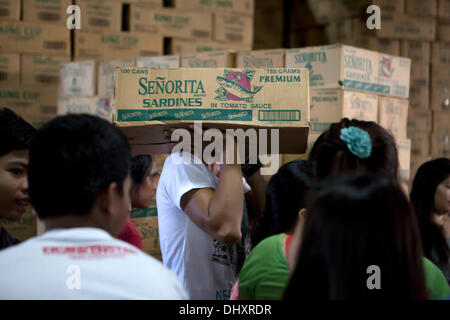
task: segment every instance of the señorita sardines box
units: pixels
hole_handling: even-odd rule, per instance
[[[309,82],[307,69],[298,68],[286,69],[281,68],[263,69],[188,68],[166,69],[140,68],[116,68],[114,123],[122,127],[148,127],[140,136],[133,137],[131,143],[162,143],[161,134],[148,135],[149,127],[173,126],[191,124],[195,121],[201,121],[205,128],[274,128],[280,128],[280,149],[287,145],[287,140],[306,142],[309,120]],[[300,136],[289,138],[290,135],[303,135],[303,140]],[[301,153],[298,147],[295,153]],[[142,135],[147,137],[144,142]],[[288,130],[284,128],[298,129]]]

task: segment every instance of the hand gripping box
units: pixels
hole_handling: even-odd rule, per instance
[[[121,127],[129,138],[135,152],[147,152],[154,147],[160,147],[156,153],[170,153],[171,147],[161,148],[163,145],[176,144],[166,139],[163,130],[169,127],[186,127],[196,121],[202,121],[203,128],[232,129],[279,129],[279,153],[305,153],[309,126],[309,83],[307,70],[298,68],[288,69],[243,69],[209,68],[187,69],[116,68],[114,121],[117,126]],[[273,150],[272,146],[267,146],[267,151]],[[266,140],[271,141],[272,136]]]

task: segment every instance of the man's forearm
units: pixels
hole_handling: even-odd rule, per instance
[[[210,201],[208,211],[212,224],[223,233],[232,233],[236,235],[240,232],[241,220],[242,222],[244,196],[241,169],[240,165],[230,165],[224,164],[220,173],[218,185]]]

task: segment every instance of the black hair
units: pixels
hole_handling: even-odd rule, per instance
[[[40,218],[44,218],[69,214],[83,215],[89,213],[99,193],[107,189],[111,183],[117,182],[119,193],[123,195],[123,183],[129,173],[130,157],[129,145],[126,138],[121,131],[105,120],[98,117],[84,114],[60,116],[52,120],[39,129],[32,141],[30,149],[30,162],[28,176],[31,203]]]
[[[296,160],[282,165],[278,171],[269,181],[266,188],[266,205],[264,211],[255,223],[251,233],[252,242],[252,246],[256,246],[262,240],[272,235],[291,231],[295,226],[300,209],[306,208],[306,194],[310,186],[313,174],[313,165],[311,161],[301,160]]]
[[[140,185],[150,173],[151,172],[152,164],[153,164],[152,157],[149,155],[136,155],[131,158],[130,173],[132,180],[134,186]]]
[[[343,118],[340,122],[332,124],[328,130],[321,134],[314,144],[310,153],[309,159],[315,162],[315,175],[318,180],[326,178],[332,175],[345,173],[346,172],[360,171],[378,173],[382,174],[392,180],[398,183],[398,176],[399,164],[397,147],[393,136],[385,129],[375,122],[362,121],[353,119]],[[360,158],[356,156],[348,149],[347,145],[340,137],[341,133],[341,129],[351,127],[349,126],[357,127],[366,131],[370,136],[372,144],[372,150],[371,155],[367,158]]]
[[[403,191],[398,184],[383,176],[370,173],[354,173],[325,180],[312,189],[311,197],[308,202],[306,218],[296,267],[285,293],[285,298],[299,301],[306,299],[426,299],[427,295],[420,238],[416,218]],[[378,266],[381,273],[381,289],[369,289],[367,282],[373,271],[369,272],[368,267],[373,265]]]
[[[422,243],[424,250],[425,256],[436,263],[442,265],[448,265],[450,251],[443,232],[433,219],[433,214],[436,190],[439,184],[450,176],[450,159],[446,158],[441,158],[426,162],[420,166],[413,181],[410,197],[411,202],[418,218],[422,239]],[[437,256],[438,262],[432,255],[434,249]]]
[[[22,118],[16,114],[11,110],[7,108],[0,108],[0,156],[3,156],[13,151],[20,150],[26,150],[29,148],[30,140],[37,130]]]

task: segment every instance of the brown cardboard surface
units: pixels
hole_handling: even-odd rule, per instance
[[[122,2],[106,0],[77,0],[77,3],[80,7],[83,17],[81,20],[81,30],[92,32],[101,32],[105,31],[120,32],[122,25]]]
[[[437,0],[405,0],[405,10],[406,14],[416,16],[429,16],[433,17],[437,15]]]
[[[255,5],[255,0],[214,0],[210,1],[198,0],[175,0],[175,7],[180,10],[202,11],[209,12],[214,12],[245,15],[252,16],[254,15]]]
[[[412,183],[414,178],[420,166],[426,162],[430,161],[431,160],[431,156],[429,155],[421,156],[413,155],[412,153],[411,158],[411,167],[410,171],[411,173],[411,177],[410,181],[412,185]]]
[[[426,132],[415,131],[410,134],[409,137],[411,140],[411,151],[412,155],[422,156],[426,156],[430,154],[431,149],[430,148],[430,133]]]
[[[0,52],[11,53],[44,54],[63,56],[70,56],[70,31],[65,26],[63,27],[55,28],[55,24],[50,24],[1,20],[0,23]]]
[[[436,111],[450,111],[450,69],[449,65],[444,65],[440,64],[438,65],[432,65],[431,71],[431,108]]]
[[[440,20],[439,20],[437,25],[436,36],[436,40],[442,42],[450,42],[450,21]]]
[[[21,5],[21,1],[15,0],[4,0],[0,1],[0,19],[16,20],[20,20]]]
[[[181,57],[177,55],[166,55],[164,56],[142,57],[138,57],[136,60],[136,66],[139,67],[163,68],[177,68],[181,67]]]
[[[66,21],[69,15],[66,12],[67,7],[72,4],[72,0],[23,0],[22,12],[24,21],[31,22],[58,23],[62,27],[66,26]]]
[[[441,65],[439,64],[446,65],[450,65],[450,43],[438,42],[434,42],[432,45],[432,64],[435,65]]]
[[[191,39],[172,38],[171,41],[170,50],[171,54],[177,54],[175,55],[186,54],[192,54],[206,52],[214,51],[233,50],[247,50],[251,49],[251,45],[232,43],[223,43],[211,41],[202,41]]]
[[[253,17],[249,17],[237,15],[214,14],[213,21],[213,38],[215,41],[231,43],[239,43],[251,45],[253,43],[254,25]]]
[[[405,139],[407,135],[408,104],[408,100],[388,97],[379,97],[379,119],[378,123],[387,130],[394,136],[398,139]]]
[[[236,56],[236,67],[241,68],[284,68],[285,64],[285,49],[273,49],[271,50],[260,50],[252,51],[238,52]]]
[[[70,96],[80,96],[91,97],[96,95],[97,73],[97,64],[93,59],[88,61],[78,61],[61,64],[60,71],[60,78],[59,93],[61,97]]]
[[[441,18],[446,18],[446,19],[450,18],[450,0],[438,0],[438,16]]]
[[[20,54],[0,54],[0,84],[19,84],[20,80],[20,66],[21,68],[20,59]]]
[[[41,55],[21,55],[21,83],[27,85],[51,85],[55,86],[59,84],[60,78],[60,66],[62,63],[66,63],[70,61],[70,57],[64,57]]]
[[[4,227],[12,236],[22,242],[28,239],[37,235],[37,217],[30,205],[19,221],[11,221],[4,219],[2,221],[2,228]]]
[[[410,169],[411,147],[411,140],[409,139],[396,139],[399,159],[400,176],[404,181],[408,181],[410,178]]]
[[[94,59],[103,61],[130,58],[135,58],[139,56],[163,55],[163,38],[158,35],[145,34],[141,33],[119,32],[112,32],[96,33],[75,31],[75,60],[83,60]]]
[[[212,34],[212,13],[207,13],[191,12],[183,10],[178,10],[171,8],[155,8],[142,5],[137,5],[133,4],[130,8],[130,30],[133,32],[143,32],[149,34],[156,34],[168,37],[177,37],[191,39],[211,40]]]
[[[433,133],[431,136],[431,154],[433,158],[442,157],[446,157],[450,158],[450,134],[448,133]]]
[[[2,85],[0,88],[0,105],[4,105],[11,109],[21,116],[33,126],[38,127],[56,116],[57,110],[58,91],[57,87],[45,86],[38,86],[10,85],[6,86]]]
[[[114,72],[116,67],[130,67],[135,66],[135,59],[131,58],[132,59],[123,59],[111,61],[106,61],[99,63],[98,78],[98,96],[105,98],[113,98],[114,94]]]
[[[417,108],[415,109],[425,110],[429,109],[430,93],[430,64],[416,62],[412,62],[411,67],[411,74],[410,93],[409,97],[411,108]]]
[[[422,63],[431,63],[431,46],[430,42],[417,40],[410,41],[402,40],[401,43],[401,56],[408,57],[414,62],[414,61]]]
[[[377,35],[381,38],[385,38],[405,40],[416,40],[433,41],[436,34],[436,21],[434,18],[420,17],[409,16],[404,14],[397,14],[393,15],[382,15],[382,28],[377,31]]]
[[[100,117],[111,122],[112,122],[113,109],[111,99],[106,98],[92,97],[62,97],[58,99],[58,115],[69,114],[74,114],[85,113],[99,116]]]
[[[450,134],[450,112],[448,111],[440,111],[442,112],[437,111],[433,111],[433,133],[445,133]]]
[[[181,56],[181,67],[186,68],[233,68],[235,65],[235,52],[230,50],[225,51],[219,51],[198,53],[193,55],[185,55]]]
[[[219,129],[234,128],[280,128],[280,153],[303,153],[306,143],[309,119],[309,97],[308,74],[304,69],[168,69],[122,68],[116,70],[115,111],[115,125],[127,127],[128,135],[133,137],[129,143],[136,145],[164,144],[168,142],[164,137],[163,129],[167,126],[186,126],[197,120],[202,121],[205,128],[215,127]],[[243,90],[234,85],[239,81],[249,82],[249,91]],[[174,93],[168,84],[177,82],[181,85],[191,83],[189,87],[179,87]],[[168,104],[179,105],[167,108]],[[156,81],[147,79],[160,79]]]
[[[411,137],[414,132],[426,132],[430,133],[432,130],[432,114],[431,110],[418,110],[410,108],[408,112],[408,123],[407,125],[408,137]]]
[[[310,111],[311,133],[315,133],[319,134],[327,130],[332,123],[339,122],[342,118],[346,117],[350,119],[355,119],[367,121],[377,121],[378,117],[378,95],[338,89],[314,89],[310,91],[311,99]]]

